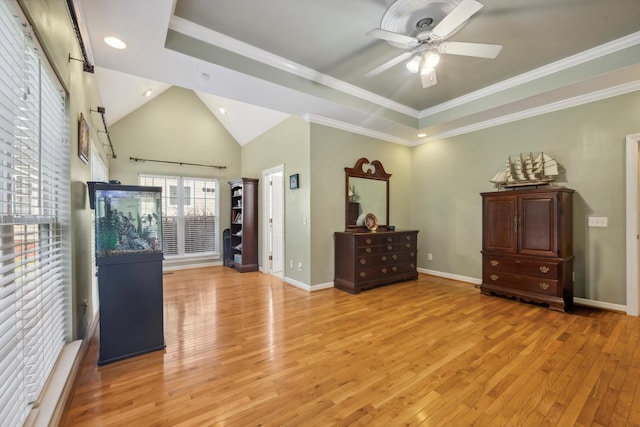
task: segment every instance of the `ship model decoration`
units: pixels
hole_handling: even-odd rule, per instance
[[[556,180],[558,173],[558,164],[552,157],[544,153],[534,153],[530,152],[508,157],[503,168],[497,171],[490,181],[495,184],[498,188],[505,188],[525,186],[547,185]]]

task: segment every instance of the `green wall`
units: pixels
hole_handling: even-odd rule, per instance
[[[575,274],[574,295],[578,297],[617,304],[626,304],[625,225],[625,136],[640,131],[640,91],[599,101],[416,147],[412,151],[411,161],[412,217],[414,228],[420,229],[418,267],[478,279],[481,275],[481,199],[478,193],[495,190],[489,180],[511,153],[544,151],[554,157],[564,169],[556,184],[574,189],[574,266]],[[587,228],[588,216],[608,216],[608,228]],[[427,259],[427,253],[433,253],[433,261]]]
[[[390,183],[390,223],[400,229],[407,229],[411,227],[411,214],[410,210],[411,194],[410,188],[411,180],[411,170],[408,166],[411,161],[411,152],[409,147],[383,141],[369,137],[313,123],[311,127],[311,156],[312,184],[311,207],[312,228],[311,233],[312,285],[332,283],[334,278],[334,247],[333,232],[345,230],[345,167],[353,167],[358,159],[365,157],[370,161],[379,160],[387,173],[391,174]]]
[[[138,185],[138,174],[149,174],[214,178],[219,179],[220,193],[219,205],[220,223],[218,242],[222,253],[222,232],[230,224],[230,192],[228,181],[240,176],[240,163],[241,147],[192,90],[176,87],[172,87],[112,125],[109,130],[117,157],[109,161],[110,179],[117,179],[123,184]],[[226,169],[155,162],[136,162],[129,159],[132,157],[137,158],[222,166]],[[167,260],[165,266],[180,266],[181,262],[177,260]],[[200,262],[210,263],[211,259]],[[189,265],[194,265],[194,261],[189,261]]]
[[[290,117],[245,145],[242,150],[242,176],[262,179],[263,171],[282,165],[284,166],[285,240],[284,267],[286,277],[306,285],[311,283],[310,274],[312,267],[310,251],[310,230],[312,226],[310,200],[313,185],[310,174],[310,133],[309,124],[300,117]],[[263,254],[263,184],[261,180],[259,188],[259,262],[262,266]],[[299,174],[300,185],[298,189],[289,190],[288,177],[295,173]],[[302,272],[297,268],[302,262]]]

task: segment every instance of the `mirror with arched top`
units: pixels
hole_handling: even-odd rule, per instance
[[[373,214],[377,219],[377,226],[383,228],[389,224],[389,179],[392,175],[386,173],[380,161],[375,160],[371,162],[366,158],[360,158],[353,168],[345,167],[345,229],[368,229],[364,219],[369,214]]]

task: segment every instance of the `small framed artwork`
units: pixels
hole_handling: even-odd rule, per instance
[[[78,155],[81,160],[86,164],[89,160],[90,130],[88,124],[85,119],[82,113],[80,113],[78,136]]]
[[[290,175],[290,189],[298,189],[299,187],[299,174],[292,174],[294,175]]]

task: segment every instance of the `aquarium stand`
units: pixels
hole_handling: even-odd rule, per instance
[[[165,348],[163,328],[162,254],[154,256],[148,255],[141,259],[119,257],[118,262],[109,262],[98,266],[98,275],[100,306],[99,310],[100,320],[100,347],[98,364],[102,365]]]

